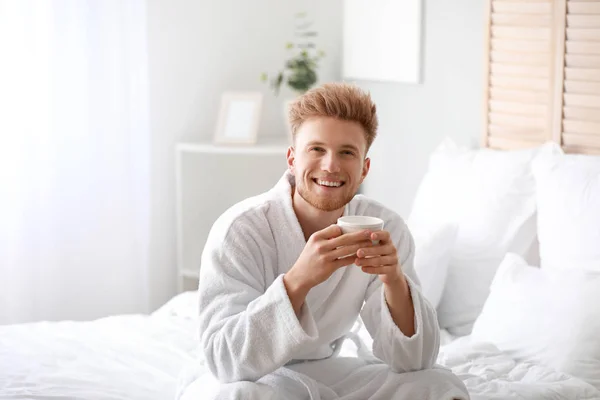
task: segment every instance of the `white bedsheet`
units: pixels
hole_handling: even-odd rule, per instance
[[[507,356],[490,343],[473,342],[469,336],[459,337],[454,336],[442,329],[441,336],[442,346],[437,360],[439,364],[451,369],[465,384],[473,400],[526,399],[545,400],[572,399],[585,400],[589,399],[600,400],[600,392],[592,386],[579,379],[555,371],[548,367],[537,365],[527,362],[518,362]],[[354,330],[355,334],[354,338],[345,342],[340,353],[343,357],[359,353],[365,356],[369,356],[368,349],[372,342],[366,329],[358,324]]]
[[[48,399],[52,398],[98,400],[162,400],[174,398],[178,378],[183,365],[194,361],[196,353],[192,321],[180,318],[135,315],[106,318],[91,322],[36,323],[14,326],[0,327],[0,399]]]
[[[174,399],[179,382],[192,369],[198,367],[194,373],[206,373],[198,359],[193,293],[188,293],[177,297],[151,316],[133,315],[113,317],[87,322],[38,323],[15,326],[0,326],[0,399],[47,399],[52,398],[98,400],[159,400]],[[511,398],[544,400],[549,399],[563,399],[600,400],[600,393],[591,386],[575,378],[555,372],[547,368],[526,363],[516,363],[489,344],[472,343],[466,336],[442,347],[438,362],[450,368],[464,381],[474,400],[505,399]],[[342,355],[357,354],[355,341],[347,340],[341,351]],[[368,346],[370,337],[364,328],[357,327],[357,337]]]
[[[517,362],[499,351],[494,345],[487,343],[472,343],[470,337],[462,337],[443,347],[438,358],[438,362],[448,367],[465,383],[473,400],[526,399],[544,400],[549,399],[574,399],[583,400],[592,399],[596,400],[600,399],[600,392],[592,386],[576,378],[555,371],[548,367],[526,362]]]

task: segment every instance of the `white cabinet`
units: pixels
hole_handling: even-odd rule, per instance
[[[286,155],[287,145],[221,146],[209,144],[177,144],[176,149],[176,189],[178,286],[179,291],[196,290],[202,252],[209,232],[215,220],[232,205],[246,198],[265,192],[274,186],[286,170]]]

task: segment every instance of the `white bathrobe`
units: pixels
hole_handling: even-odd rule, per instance
[[[326,281],[310,291],[298,317],[294,312],[281,278],[294,264],[307,243],[292,206],[293,176],[287,171],[276,186],[268,192],[241,202],[231,208],[218,219],[211,230],[202,256],[199,286],[199,322],[201,346],[211,374],[206,374],[189,387],[182,398],[199,400],[212,399],[344,399],[348,400],[383,399],[467,399],[468,395],[461,381],[444,368],[433,368],[439,349],[439,330],[434,309],[425,299],[418,288],[418,280],[413,267],[414,243],[407,227],[398,214],[359,194],[345,207],[344,215],[366,215],[382,218],[395,243],[403,271],[408,279],[415,311],[415,335],[407,338],[394,323],[384,299],[382,284],[377,275],[366,274],[356,265],[340,268]],[[360,315],[374,341],[372,351],[377,359],[342,358],[336,356],[336,351]]]

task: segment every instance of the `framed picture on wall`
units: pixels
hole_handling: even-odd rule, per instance
[[[221,101],[214,141],[219,144],[256,144],[257,138],[262,108],[263,96],[262,92],[224,92],[221,98]]]
[[[422,78],[421,67],[422,62],[423,0],[344,0],[343,21],[343,78],[351,80],[364,80],[413,83],[421,83]]]

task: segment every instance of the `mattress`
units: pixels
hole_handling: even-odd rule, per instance
[[[197,329],[195,321],[195,297],[193,291],[177,296],[151,315],[122,315],[84,322],[44,322],[0,327],[0,399],[42,399],[55,398],[113,400],[160,400],[176,398],[178,391],[191,377],[206,373],[197,344]],[[475,400],[516,398],[541,400],[548,399],[600,399],[600,392],[579,379],[556,372],[546,367],[513,360],[489,344],[471,342],[470,337],[461,337],[442,346],[438,362],[451,369],[463,380]],[[340,350],[341,355],[369,355],[370,336],[359,322]]]

